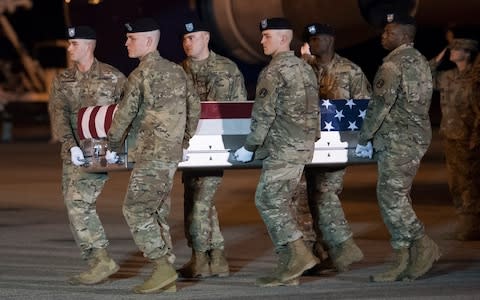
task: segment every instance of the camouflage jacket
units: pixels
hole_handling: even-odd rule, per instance
[[[70,159],[70,148],[74,146],[80,146],[77,128],[77,117],[79,109],[83,107],[99,105],[105,105],[115,103],[120,99],[126,79],[124,75],[117,69],[107,64],[101,62],[95,59],[89,71],[83,73],[79,71],[74,67],[68,69],[57,75],[53,80],[50,93],[49,110],[51,116],[52,128],[62,144],[62,150],[61,155],[63,159]]]
[[[432,134],[429,116],[429,110],[432,93],[432,77],[428,63],[424,56],[409,44],[403,44],[392,51],[384,58],[383,63],[375,75],[372,98],[369,104],[365,119],[360,131],[359,144],[365,144],[372,139],[374,147],[377,151],[385,150],[403,153],[407,156],[410,150],[425,149],[430,143]]]
[[[208,58],[204,61],[200,62],[196,62],[189,58],[185,59],[182,63],[184,69],[193,82],[201,101],[243,101],[248,99],[243,76],[235,63],[227,58],[210,51]]]
[[[182,147],[188,147],[188,141],[195,133],[200,113],[200,102],[191,82],[180,66],[161,57],[159,53],[156,51],[143,56],[137,68],[132,71],[125,86],[125,91],[108,133],[109,147],[115,151],[119,151],[127,129],[131,127],[128,137],[129,157],[131,161],[144,161],[155,160],[173,162],[178,162],[182,156]]]
[[[260,73],[257,84],[255,101],[252,112],[251,133],[246,137],[245,148],[250,151],[254,151],[261,147],[267,156],[277,159],[300,163],[306,163],[311,160],[313,156],[314,144],[318,135],[319,122],[318,89],[317,80],[312,68],[305,62],[294,55],[293,50],[276,54],[269,64]]]
[[[317,75],[319,87],[319,99],[370,99],[372,91],[371,85],[360,67],[349,60],[335,53],[333,58],[328,64],[323,66],[317,62],[316,58],[308,61]]]
[[[480,81],[471,64],[464,71],[460,72],[457,68],[439,72],[436,71],[437,64],[431,59],[430,64],[434,78],[434,88],[440,90],[440,104],[442,115],[440,126],[440,133],[445,137],[449,139],[465,140],[478,145],[480,144],[480,99],[479,95]]]

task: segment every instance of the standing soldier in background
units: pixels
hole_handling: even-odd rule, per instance
[[[429,111],[432,94],[432,77],[428,63],[424,56],[412,46],[416,31],[415,20],[410,16],[387,14],[387,22],[382,37],[382,46],[391,52],[383,59],[383,63],[375,75],[373,96],[369,104],[365,119],[360,131],[359,141],[355,153],[361,157],[371,157],[374,148],[376,153],[378,168],[377,197],[382,217],[391,236],[391,245],[395,252],[395,258],[392,266],[385,272],[371,276],[371,281],[413,280],[426,273],[440,256],[440,250],[434,241],[426,235],[424,226],[413,210],[410,194],[412,183],[419,167],[422,158],[430,145],[432,134],[429,116]]]
[[[177,272],[173,267],[175,257],[172,251],[171,239],[167,219],[170,212],[170,194],[176,169],[182,157],[182,149],[188,147],[189,140],[195,132],[200,112],[200,102],[188,77],[180,66],[161,57],[157,49],[160,37],[160,30],[154,19],[142,17],[134,22],[125,24],[127,40],[125,44],[130,58],[137,58],[141,61],[128,77],[124,95],[119,105],[108,134],[109,146],[106,157],[109,163],[115,163],[118,159],[116,152],[120,150],[126,130],[131,126],[129,134],[130,158],[135,163],[130,178],[123,206],[123,213],[132,233],[135,243],[147,258],[154,262],[155,267],[150,277],[142,284],[133,288],[136,293],[150,293],[160,291],[176,291]]]
[[[254,153],[266,153],[263,163],[262,171],[255,195],[255,204],[266,226],[279,258],[276,269],[270,275],[256,279],[256,284],[263,287],[285,285],[297,285],[300,274],[318,264],[318,260],[306,246],[292,212],[290,205],[293,194],[302,174],[305,164],[312,161],[315,142],[319,136],[318,89],[315,73],[308,64],[296,56],[290,49],[293,33],[290,23],[284,18],[263,19],[260,24],[262,35],[261,43],[265,54],[272,56],[272,60],[260,73],[257,84],[255,101],[252,112],[251,132],[247,137],[244,145],[233,154],[238,161],[247,162],[251,160]]]
[[[332,262],[337,271],[347,271],[349,265],[362,259],[363,253],[353,240],[353,234],[345,215],[338,195],[340,194],[343,188],[343,179],[345,172],[345,167],[329,169],[305,168],[305,180],[301,180],[297,190],[296,197],[293,198],[293,209],[297,211],[298,220],[308,233],[312,231],[310,224],[313,215],[316,233],[304,234],[315,239],[309,241],[313,247],[314,254],[325,261],[318,267],[327,269]],[[319,85],[318,95],[320,99],[369,99],[371,95],[371,86],[360,67],[349,60],[335,53],[335,30],[331,25],[314,23],[306,26],[303,35],[305,43],[301,49],[302,58],[310,64],[316,73]],[[327,244],[328,254],[324,253],[323,244]],[[309,206],[312,210],[310,216]]]
[[[224,252],[224,239],[220,230],[218,217],[214,202],[214,195],[222,180],[223,170],[201,171],[194,171],[184,170],[182,178],[184,185],[184,211],[185,233],[188,244],[192,249],[191,259],[179,270],[180,276],[188,278],[197,277],[220,276],[229,276],[229,267]],[[210,33],[202,23],[192,21],[184,24],[183,33],[183,48],[187,56],[182,65],[187,74],[192,80],[201,101],[245,101],[247,97],[243,76],[234,62],[209,50]]]
[[[90,106],[114,104],[120,99],[125,80],[125,76],[115,68],[99,61],[93,56],[96,44],[96,35],[94,30],[87,26],[68,27],[68,46],[67,51],[73,66],[56,76],[52,84],[49,105],[49,109],[55,134],[61,143],[61,156],[63,163],[62,191],[73,235],[77,244],[81,250],[82,258],[88,261],[89,269],[84,272],[69,279],[70,284],[95,284],[104,280],[120,268],[108,255],[106,249],[108,242],[105,232],[96,210],[96,201],[108,178],[107,173],[86,173],[81,170],[84,160],[83,147],[77,132],[77,116],[80,108]]]
[[[440,91],[440,104],[442,115],[440,126],[440,133],[443,137],[443,141],[450,192],[458,218],[458,224],[455,230],[455,238],[461,240],[480,240],[480,97],[480,73],[474,69],[474,62],[478,52],[478,41],[473,37],[473,33],[466,29],[452,29],[453,37],[448,46],[450,53],[448,58],[457,67],[449,70],[438,72],[437,68],[444,58],[447,49],[443,50],[438,56],[431,60],[430,64],[434,78],[434,87]]]

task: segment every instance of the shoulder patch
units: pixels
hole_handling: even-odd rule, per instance
[[[267,96],[268,94],[268,90],[266,88],[262,88],[259,92],[259,94],[258,92],[259,97],[263,98]]]

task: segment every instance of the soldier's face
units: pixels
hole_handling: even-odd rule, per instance
[[[324,34],[321,34],[310,37],[309,42],[310,50],[312,55],[318,56],[322,54],[327,53],[331,50],[333,49],[333,43],[334,39],[333,36]]]
[[[202,57],[205,52],[208,52],[209,33],[204,31],[198,31],[200,32],[195,32],[184,35],[182,45],[183,43],[183,48],[186,55],[194,59]]]
[[[392,23],[385,26],[382,36],[381,42],[383,47],[387,50],[392,50],[396,48],[401,45],[404,41],[404,36],[405,34],[401,28],[396,24]]]
[[[89,50],[89,41],[84,39],[70,39],[68,42],[67,53],[68,51],[69,58],[72,62],[76,63],[81,61],[87,54]]]
[[[450,50],[450,58],[449,56],[450,61],[454,62],[455,63],[464,61],[468,61],[470,53],[464,49],[460,48],[453,48],[451,49]]]
[[[281,47],[281,43],[282,37],[279,31],[277,30],[264,30],[262,33],[261,45],[263,46],[263,50],[265,55],[275,55],[280,48]]]
[[[127,48],[128,52],[128,56],[131,58],[138,58],[143,56],[147,54],[148,52],[149,36],[144,33],[127,33],[126,35],[127,37],[127,41],[126,39],[125,45]]]

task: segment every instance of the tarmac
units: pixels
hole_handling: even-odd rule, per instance
[[[50,144],[42,129],[34,128],[15,129],[13,142],[0,144],[1,167],[0,174],[0,299],[264,299],[480,299],[480,241],[462,242],[447,238],[454,228],[456,217],[450,201],[440,141],[436,133],[430,149],[423,161],[414,183],[412,191],[413,204],[419,218],[424,222],[427,233],[440,245],[443,255],[428,274],[412,282],[369,283],[369,275],[385,270],[383,264],[392,260],[392,252],[389,242],[389,235],[381,219],[375,195],[376,165],[356,165],[348,168],[341,197],[345,212],[353,230],[355,239],[366,257],[360,262],[353,264],[349,271],[342,273],[328,272],[313,276],[301,276],[300,286],[265,288],[254,286],[255,279],[273,269],[277,259],[265,227],[254,205],[254,194],[260,170],[238,170],[226,171],[222,184],[216,196],[216,205],[226,243],[226,251],[231,270],[231,277],[192,280],[178,279],[177,292],[146,295],[133,294],[131,288],[142,282],[151,273],[152,265],[140,253],[134,243],[121,211],[121,207],[129,176],[128,172],[114,172],[98,201],[98,210],[110,241],[109,252],[121,267],[106,283],[92,286],[72,286],[65,279],[86,269],[86,263],[82,261],[68,226],[68,221],[60,190],[61,168],[58,144]],[[181,174],[177,173],[173,190],[170,223],[177,269],[189,260],[190,254],[184,235]]]

